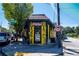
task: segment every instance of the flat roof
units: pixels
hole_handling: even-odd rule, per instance
[[[36,19],[42,19],[40,20],[45,19],[50,19],[44,14],[33,14],[28,17],[29,20]]]
[[[26,21],[26,25],[24,26],[28,26],[30,21],[36,22],[40,22],[44,21],[52,25],[51,26],[55,25],[50,21],[50,19],[44,14],[33,14],[29,16]]]

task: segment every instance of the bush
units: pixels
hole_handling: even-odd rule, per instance
[[[77,37],[79,36],[75,33],[68,33],[67,35],[71,37]]]

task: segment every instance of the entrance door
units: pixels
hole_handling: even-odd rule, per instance
[[[35,26],[34,30],[35,34],[34,37],[35,35],[34,43],[38,44],[41,43],[41,26]]]

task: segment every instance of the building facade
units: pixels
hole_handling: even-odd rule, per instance
[[[56,35],[54,29],[55,26],[54,25],[46,15],[42,14],[34,14],[30,16],[29,16],[26,21],[26,25],[25,26],[27,34],[27,38],[29,42],[29,43],[33,45],[34,44],[39,44],[43,45],[46,44],[51,43],[55,43],[55,37]],[[51,41],[52,41],[53,42],[51,42]]]

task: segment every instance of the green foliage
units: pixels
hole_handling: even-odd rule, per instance
[[[4,3],[2,4],[5,16],[5,17],[11,24],[11,19],[17,20],[16,21],[16,23],[12,23],[12,25],[13,25],[16,32],[21,33],[24,28],[25,22],[27,17],[32,14],[33,10],[33,7],[31,3],[26,3],[28,4],[24,3]]]
[[[79,26],[75,26],[77,27],[65,27],[63,30],[64,33],[68,35],[66,36],[74,37],[78,37],[79,35]]]
[[[65,27],[64,30],[65,34],[70,33],[74,33],[74,29],[70,27]]]
[[[79,36],[75,33],[68,33],[67,35],[71,37],[76,37]]]
[[[0,32],[9,32],[9,30],[5,28],[0,26]]]
[[[77,26],[75,30],[76,34],[79,35],[79,26]]]

